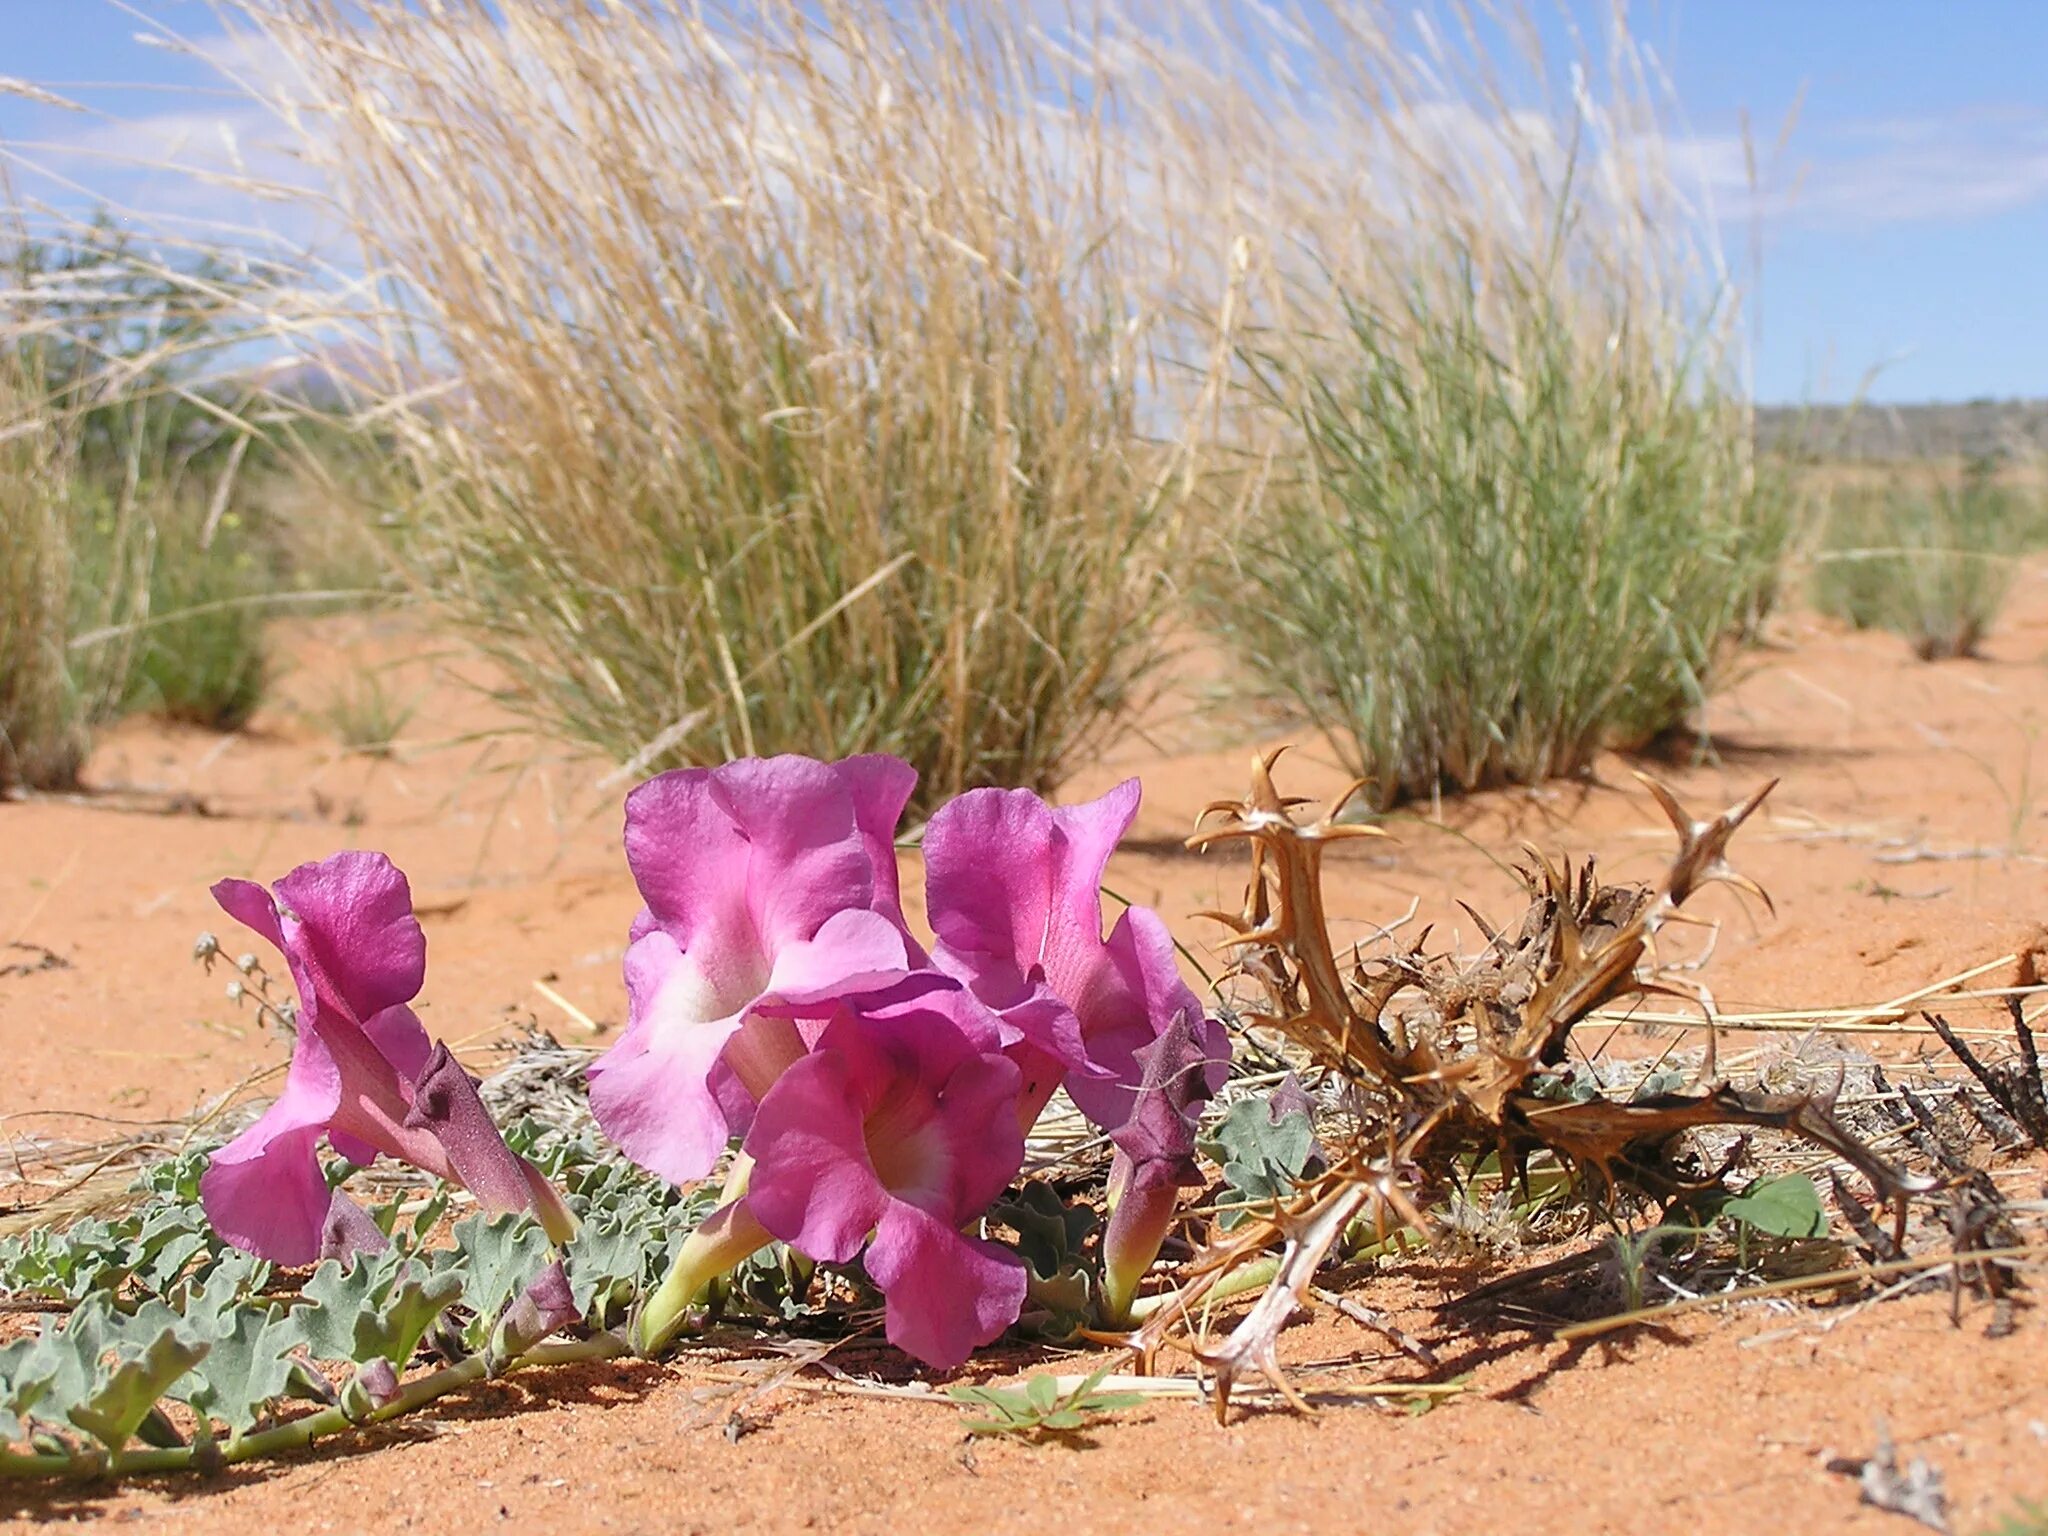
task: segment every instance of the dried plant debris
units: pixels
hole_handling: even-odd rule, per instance
[[[2048,1151],[2048,1095],[2035,1038],[2019,997],[2006,998],[2018,1048],[2017,1060],[2001,1066],[1986,1065],[1943,1017],[1931,1013],[1922,1015],[1942,1040],[1982,1086],[1991,1103],[1985,1106],[1974,1094],[1964,1099],[2001,1150],[2013,1150],[2027,1145]]]
[[[1947,1492],[1942,1472],[1920,1456],[1912,1457],[1902,1469],[1888,1428],[1879,1421],[1877,1450],[1868,1458],[1837,1458],[1829,1463],[1829,1470],[1858,1479],[1862,1501],[1877,1508],[1906,1516],[1938,1532],[1950,1532]]]
[[[45,971],[73,969],[72,962],[60,954],[42,945],[13,941],[0,947],[0,951],[21,953],[30,956],[30,959],[0,965],[0,978],[25,976]]]
[[[1479,918],[1488,943],[1475,959],[1428,952],[1427,936],[1392,958],[1340,957],[1325,914],[1320,864],[1331,843],[1382,835],[1376,827],[1338,820],[1334,813],[1309,820],[1273,783],[1274,751],[1257,758],[1248,797],[1211,806],[1189,846],[1244,842],[1253,865],[1243,910],[1214,916],[1231,928],[1238,972],[1264,994],[1246,1020],[1276,1033],[1342,1086],[1341,1130],[1323,1130],[1324,1166],[1254,1219],[1215,1230],[1183,1272],[1180,1292],[1128,1339],[1149,1368],[1164,1345],[1188,1347],[1213,1374],[1219,1417],[1239,1380],[1256,1373],[1300,1407],[1277,1362],[1277,1338],[1335,1244],[1355,1222],[1431,1230],[1425,1214],[1475,1160],[1488,1158],[1526,1186],[1532,1159],[1562,1166],[1596,1211],[1635,1196],[1673,1203],[1721,1183],[1684,1157],[1684,1134],[1708,1126],[1779,1132],[1823,1149],[1860,1174],[1892,1217],[1892,1243],[1904,1242],[1907,1198],[1936,1189],[1938,1180],[1897,1167],[1835,1116],[1831,1094],[1740,1088],[1716,1076],[1711,1048],[1697,1083],[1643,1079],[1625,1099],[1567,1061],[1572,1029],[1617,999],[1660,993],[1690,998],[1711,1017],[1711,997],[1685,977],[1657,965],[1655,941],[1697,892],[1716,883],[1769,899],[1727,861],[1727,843],[1769,794],[1770,784],[1719,815],[1696,819],[1655,781],[1644,781],[1676,831],[1679,847],[1663,877],[1651,885],[1602,884],[1591,862],[1557,864],[1532,849],[1521,871],[1530,902],[1518,923],[1497,927]],[[1220,1344],[1187,1339],[1191,1310],[1229,1274],[1278,1244],[1278,1270],[1264,1294]]]

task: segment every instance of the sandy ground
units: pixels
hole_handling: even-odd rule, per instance
[[[719,1368],[700,1360],[581,1368],[480,1395],[457,1416],[222,1478],[55,1492],[0,1490],[0,1518],[151,1519],[205,1531],[478,1529],[525,1521],[562,1531],[1011,1530],[1246,1529],[1386,1532],[1912,1530],[1899,1516],[1862,1508],[1830,1458],[1869,1453],[1881,1425],[1948,1475],[1958,1531],[1986,1531],[2025,1497],[2048,1502],[2048,1326],[2027,1310],[2013,1336],[1988,1340],[1983,1310],[1952,1327],[1945,1296],[1828,1312],[1756,1307],[1569,1349],[1541,1335],[1436,1318],[1432,1307],[1471,1283],[1471,1272],[1419,1261],[1359,1292],[1437,1342],[1471,1390],[1430,1413],[1334,1406],[1310,1420],[1256,1411],[1220,1431],[1195,1404],[1152,1403],[1069,1448],[965,1443],[952,1408],[787,1389],[743,1406],[748,1433],[730,1441]],[[319,621],[286,632],[290,666],[275,703],[246,733],[224,738],[131,722],[110,734],[92,761],[90,796],[0,806],[0,947],[0,1007],[1,1131],[13,1147],[181,1116],[275,1058],[275,1048],[187,957],[203,928],[242,948],[205,893],[225,873],[267,878],[345,845],[382,847],[410,871],[431,945],[424,1018],[480,1067],[507,1025],[532,1018],[570,1040],[608,1037],[624,1011],[618,964],[635,897],[617,848],[619,786],[586,762],[533,747],[465,687],[466,664],[401,619]],[[1655,765],[1696,809],[1717,810],[1769,777],[1783,780],[1736,850],[1777,901],[1777,917],[1718,892],[1706,904],[1723,923],[1705,979],[1725,1012],[1885,1002],[1983,965],[1977,986],[2009,983],[2048,915],[2048,756],[2042,755],[2048,568],[2032,568],[1984,659],[1921,665],[1896,641],[1792,615],[1709,712],[1716,755]],[[1360,933],[1408,914],[1471,931],[1452,899],[1511,914],[1509,860],[1522,842],[1599,856],[1609,876],[1648,875],[1669,841],[1652,807],[1617,758],[1588,782],[1483,796],[1400,819],[1399,842],[1348,848],[1332,860],[1331,910]],[[1202,804],[1241,789],[1251,747],[1287,733],[1236,726],[1200,702],[1204,657],[1189,656],[1184,698],[1064,791],[1074,798],[1142,773],[1146,806],[1110,881],[1123,896],[1156,905],[1199,954],[1216,931],[1189,913],[1237,903],[1241,867],[1176,849]],[[390,758],[343,754],[321,717],[368,672],[414,712]],[[1409,1370],[1342,1316],[1319,1316],[1287,1336],[1295,1362],[1357,1359],[1365,1376]],[[1333,793],[1345,779],[1328,752],[1304,741],[1282,783],[1299,794]],[[1902,1030],[1863,1043],[1906,1059],[1930,1043]],[[1723,1053],[1782,1048],[1782,1035],[1730,1037]],[[846,1367],[901,1371],[901,1361],[844,1353]],[[1994,1026],[1985,1004],[1956,1017]],[[1615,1049],[1664,1049],[1630,1034]]]

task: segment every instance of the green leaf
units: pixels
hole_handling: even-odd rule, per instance
[[[999,1200],[990,1211],[991,1218],[1018,1231],[1017,1251],[1037,1277],[1049,1281],[1075,1266],[1087,1236],[1100,1224],[1096,1213],[1085,1204],[1064,1202],[1050,1183],[1035,1179],[1026,1182],[1015,1195]]]
[[[587,1215],[565,1251],[565,1267],[574,1299],[594,1325],[604,1326],[610,1304],[616,1296],[635,1294],[645,1285],[653,1258],[668,1256],[668,1235],[649,1213],[630,1210]]]
[[[1795,1174],[1756,1182],[1722,1206],[1722,1213],[1766,1234],[1784,1238],[1809,1239],[1827,1236],[1830,1221],[1811,1180],[1803,1175]]]
[[[462,1294],[462,1278],[455,1273],[431,1274],[408,1274],[392,1287],[377,1310],[363,1312],[356,1318],[351,1359],[361,1366],[383,1358],[401,1372],[409,1362],[423,1336],[439,1315]]]
[[[381,1254],[357,1254],[347,1268],[334,1259],[323,1261],[302,1287],[302,1296],[315,1305],[294,1309],[295,1321],[314,1359],[345,1362],[354,1359],[356,1319],[379,1307],[404,1261],[402,1256],[389,1252]]]
[[[460,1301],[477,1316],[487,1336],[492,1321],[549,1261],[550,1243],[545,1232],[528,1216],[513,1214],[490,1218],[474,1216],[454,1226],[457,1249],[465,1261],[462,1267]],[[481,1347],[482,1339],[472,1340],[474,1347]]]
[[[293,1382],[296,1363],[290,1352],[302,1337],[288,1312],[274,1305],[266,1307],[241,1306],[215,1321],[218,1329],[205,1338],[209,1352],[173,1393],[197,1410],[225,1423],[233,1436],[249,1430],[273,1401],[285,1395]]]
[[[1096,1389],[1113,1368],[1106,1363],[1062,1395],[1057,1376],[1042,1373],[1028,1377],[1020,1388],[1002,1388],[963,1385],[947,1388],[947,1395],[960,1404],[989,1410],[997,1417],[967,1420],[964,1427],[973,1435],[1029,1434],[1072,1431],[1103,1415],[1144,1403],[1145,1394],[1132,1392],[1101,1392]]]
[[[1205,1156],[1221,1167],[1229,1193],[1225,1203],[1266,1202],[1288,1195],[1315,1159],[1315,1136],[1312,1115],[1297,1109],[1274,1116],[1272,1102],[1266,1098],[1249,1098],[1234,1104],[1199,1147]],[[1220,1224],[1227,1229],[1250,1217],[1250,1210],[1223,1211]]]
[[[11,1442],[25,1438],[33,1411],[48,1395],[59,1367],[42,1333],[17,1339],[0,1348],[0,1440]]]
[[[87,1401],[94,1390],[103,1356],[111,1345],[110,1332],[117,1326],[111,1298],[102,1294],[90,1297],[63,1320],[45,1319],[35,1337],[10,1345],[8,1355],[0,1360],[6,1371],[8,1416],[18,1423],[67,1424],[71,1410]]]
[[[403,1246],[416,1252],[429,1239],[448,1208],[452,1198],[452,1191],[444,1184],[437,1187],[434,1193],[410,1220],[411,1241]]]
[[[100,1383],[86,1402],[69,1409],[70,1422],[92,1434],[112,1453],[118,1455],[167,1389],[209,1353],[206,1343],[186,1340],[172,1328],[166,1328],[135,1358],[122,1361]]]

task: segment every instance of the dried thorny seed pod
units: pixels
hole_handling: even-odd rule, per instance
[[[1522,1170],[1537,1153],[1548,1153],[1604,1200],[1622,1189],[1670,1197],[1692,1185],[1670,1156],[1680,1133],[1707,1125],[1763,1126],[1804,1137],[1850,1162],[1902,1216],[1905,1195],[1933,1187],[1884,1161],[1836,1122],[1828,1103],[1812,1095],[1744,1090],[1712,1078],[1689,1090],[1652,1091],[1623,1102],[1574,1092],[1562,1068],[1571,1031],[1596,1010],[1624,996],[1663,992],[1693,999],[1711,1019],[1711,997],[1655,965],[1656,935],[1701,888],[1723,883],[1770,903],[1764,891],[1727,862],[1726,844],[1769,794],[1771,783],[1714,818],[1694,819],[1660,783],[1642,780],[1677,832],[1679,848],[1663,878],[1648,886],[1599,884],[1592,861],[1559,866],[1533,848],[1521,873],[1531,900],[1519,924],[1497,929],[1473,912],[1489,942],[1474,960],[1413,950],[1379,962],[1340,964],[1325,911],[1320,868],[1325,847],[1340,839],[1380,836],[1378,828],[1337,821],[1333,813],[1305,821],[1272,782],[1278,749],[1257,757],[1247,798],[1211,805],[1189,847],[1245,842],[1253,863],[1243,910],[1214,916],[1231,928],[1237,971],[1266,994],[1248,1021],[1278,1032],[1347,1084],[1357,1123],[1350,1144],[1333,1149],[1328,1169],[1263,1218],[1215,1235],[1189,1265],[1178,1294],[1129,1339],[1149,1363],[1221,1277],[1278,1242],[1280,1267],[1264,1296],[1219,1346],[1192,1349],[1215,1373],[1219,1417],[1237,1380],[1254,1369],[1299,1406],[1278,1365],[1275,1341],[1331,1248],[1356,1220],[1428,1229],[1422,1210],[1453,1183],[1461,1160],[1497,1152],[1502,1170]]]

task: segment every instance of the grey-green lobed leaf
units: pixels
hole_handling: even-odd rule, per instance
[[[418,1347],[419,1342],[441,1313],[462,1294],[462,1277],[453,1273],[431,1274],[421,1272],[404,1274],[383,1298],[379,1307],[356,1317],[350,1359],[361,1366],[383,1359],[402,1372]]]
[[[1312,1115],[1300,1108],[1284,1108],[1276,1115],[1273,1099],[1250,1097],[1233,1105],[1201,1144],[1202,1153],[1222,1168],[1231,1203],[1264,1202],[1285,1196],[1315,1160],[1316,1146]],[[1224,1210],[1220,1219],[1224,1228],[1235,1226],[1250,1214],[1246,1209]]]
[[[493,1320],[550,1260],[550,1243],[544,1231],[530,1217],[515,1214],[488,1218],[478,1215],[457,1224],[454,1231],[461,1274],[460,1302],[474,1313],[486,1336]],[[481,1347],[482,1338],[472,1338],[472,1347]]]
[[[196,1409],[226,1424],[231,1434],[246,1433],[292,1386],[297,1363],[291,1351],[302,1341],[302,1331],[294,1322],[291,1311],[275,1304],[263,1307],[242,1306],[215,1319],[218,1329],[205,1337],[209,1352],[170,1392]]]
[[[170,1386],[208,1355],[208,1344],[183,1337],[175,1327],[167,1327],[136,1355],[119,1361],[97,1381],[87,1401],[69,1408],[70,1421],[99,1440],[109,1452],[118,1455]]]

